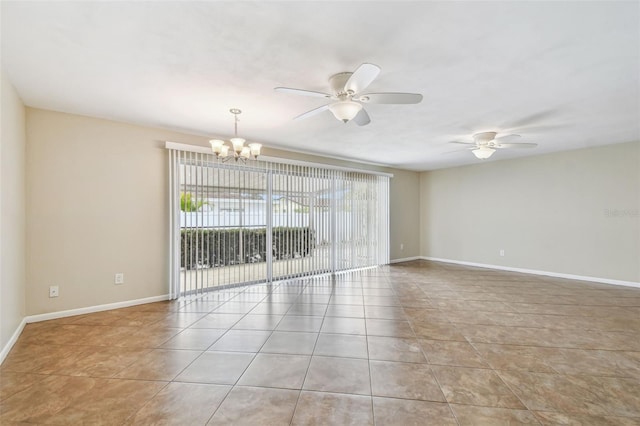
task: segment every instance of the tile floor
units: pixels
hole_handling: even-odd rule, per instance
[[[310,279],[221,290],[196,298],[138,306],[28,325],[0,369],[0,424],[76,424],[277,425],[282,424],[375,425],[559,424],[640,425],[640,289],[621,287],[418,261],[335,278]]]

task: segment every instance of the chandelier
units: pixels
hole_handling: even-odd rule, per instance
[[[249,159],[256,159],[260,154],[262,145],[258,143],[251,143],[245,145],[246,140],[244,138],[238,137],[238,116],[242,111],[236,108],[232,108],[230,111],[234,116],[234,137],[229,140],[230,145],[226,144],[224,140],[214,139],[210,140],[211,147],[214,154],[224,162],[225,162],[232,158],[236,161],[241,160],[245,162]],[[230,148],[232,149],[230,153]]]

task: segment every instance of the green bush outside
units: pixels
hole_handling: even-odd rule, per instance
[[[180,196],[180,201],[181,211],[188,212],[194,212],[198,211],[201,207],[207,203],[203,201],[194,202],[192,198],[192,193],[186,193],[182,192]]]
[[[216,267],[244,263],[266,262],[266,228],[246,229],[233,229],[199,229],[181,230],[181,267],[192,270],[198,266],[205,267]],[[278,227],[273,229],[272,240],[272,252],[274,260],[309,256],[315,247],[315,231],[308,227]]]

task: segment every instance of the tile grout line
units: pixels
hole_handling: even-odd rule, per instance
[[[322,326],[323,325],[325,316],[323,315],[321,324],[315,340],[314,345],[311,351],[311,355],[309,357],[309,361],[306,368],[304,377],[302,381],[301,388],[298,393],[292,414],[291,413],[291,418],[288,424],[292,426],[298,406],[304,387],[308,374],[315,350]],[[325,309],[325,315],[328,308],[328,305]]]

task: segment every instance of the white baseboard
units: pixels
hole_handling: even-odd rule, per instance
[[[546,276],[593,282],[621,286],[640,288],[640,282],[627,281],[604,278],[584,276],[569,274],[520,268],[486,264],[448,259],[420,256],[420,259],[454,264],[500,270],[536,275]]]
[[[62,311],[46,313],[42,314],[27,316],[23,319],[11,338],[4,347],[0,353],[0,364],[2,363],[18,339],[26,324],[31,323],[61,318],[72,316],[92,313],[115,309],[162,301],[169,300],[169,295],[164,295],[126,301],[93,306]]]
[[[30,323],[43,321],[61,318],[78,315],[87,314],[133,306],[137,305],[169,300],[169,295],[164,295],[151,297],[126,301],[93,306],[62,311],[41,314],[28,316],[25,318],[26,323]]]
[[[24,318],[20,323],[15,331],[9,340],[0,353],[0,364],[2,364],[12,348],[17,341],[26,324],[26,320]]]
[[[390,260],[390,264],[392,264],[406,262],[423,259],[421,256],[415,256],[411,257],[397,259],[394,259]]]

